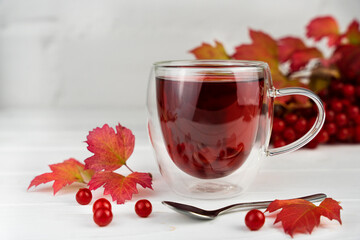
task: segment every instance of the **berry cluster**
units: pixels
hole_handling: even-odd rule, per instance
[[[328,87],[320,91],[318,94],[323,101],[326,113],[326,118],[324,126],[320,132],[307,146],[309,148],[315,148],[322,143],[334,143],[338,142],[347,143],[360,143],[360,85],[356,85],[356,83],[346,82],[341,80],[333,79]],[[314,107],[306,108],[300,108],[289,110],[279,107],[275,108],[275,117],[273,123],[272,142],[275,147],[280,147],[292,142],[304,135],[312,126],[316,117],[317,111]]]
[[[100,198],[94,202],[92,209],[93,213],[93,219],[96,224],[101,227],[106,226],[111,222],[113,218],[112,209],[112,205],[108,200],[104,198]],[[138,216],[143,218],[147,217],[151,214],[152,210],[152,206],[149,200],[143,199],[136,202],[135,207],[135,211]],[[90,190],[86,188],[82,188],[77,191],[76,197],[76,201],[82,205],[86,205],[90,203],[92,199],[92,194]]]

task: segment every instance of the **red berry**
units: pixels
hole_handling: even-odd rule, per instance
[[[351,119],[357,119],[355,118],[359,115],[360,111],[358,106],[349,106],[347,110],[348,115],[350,118]]]
[[[248,228],[252,231],[260,229],[264,224],[265,222],[265,217],[263,212],[256,209],[253,209],[246,214],[245,219],[245,223]]]
[[[336,99],[332,101],[331,104],[331,109],[335,112],[337,113],[342,111],[343,107],[343,103],[339,100],[336,100]]]
[[[335,112],[332,110],[326,110],[326,121],[331,122],[333,122],[335,118]]]
[[[149,216],[151,214],[152,210],[152,206],[150,202],[151,201],[145,200],[147,199],[144,199],[137,201],[135,205],[135,211],[137,215],[144,218]]]
[[[285,121],[288,125],[292,125],[298,120],[298,116],[295,114],[287,114],[284,119]]]
[[[79,189],[76,195],[76,200],[79,204],[84,205],[86,205],[90,203],[92,199],[92,194],[90,190],[86,188],[83,188]]]
[[[308,121],[307,125],[307,129],[308,129],[312,128],[316,120],[315,116],[314,118],[312,118]]]
[[[338,81],[332,81],[331,83],[331,87],[332,91],[336,93],[341,92],[342,92],[344,85],[342,82]]]
[[[102,227],[107,225],[111,222],[113,218],[113,214],[112,214],[111,210],[110,210],[106,208],[99,208],[94,212],[93,219],[96,224]]]
[[[272,142],[273,142],[277,141],[281,139],[282,141],[282,136],[278,134],[272,134],[271,137]]]
[[[335,117],[336,125],[339,127],[341,127],[347,124],[348,120],[346,115],[342,113],[341,113],[335,116],[337,117]]]
[[[283,131],[285,127],[285,122],[282,120],[278,118],[274,118],[273,125],[272,129],[274,133],[279,133]]]
[[[329,134],[326,130],[322,129],[316,137],[319,143],[326,143],[329,139]]]
[[[305,132],[307,127],[307,122],[305,118],[300,118],[295,124],[294,129],[295,127],[296,132],[301,134]]]
[[[338,131],[336,135],[336,136],[339,141],[345,141],[350,137],[350,133],[348,129],[347,128],[343,128],[339,130]]]
[[[360,126],[358,126],[355,128],[354,137],[354,141],[358,143],[360,142]]]
[[[345,97],[349,97],[353,96],[355,92],[355,88],[354,86],[350,84],[345,84],[347,85],[344,85],[342,90],[343,94]]]
[[[288,141],[288,142],[292,142],[296,139],[296,135],[295,131],[291,128],[289,128],[289,127],[285,129],[283,133],[283,135],[284,139]]]
[[[316,148],[319,144],[319,142],[317,138],[316,137],[308,143],[305,147],[308,148],[312,149]]]
[[[354,120],[354,122],[358,125],[360,125],[360,113]]]
[[[101,198],[97,200],[96,200],[93,205],[93,214],[97,209],[102,208],[109,209],[110,211],[112,210],[112,206],[110,202],[106,199],[105,198]]]
[[[286,142],[284,140],[280,139],[276,140],[275,139],[273,146],[274,144],[274,148],[282,147],[286,145]]]
[[[356,86],[355,89],[355,94],[359,99],[360,97],[360,85],[358,86]]]
[[[326,123],[324,127],[329,134],[332,135],[336,133],[336,129],[337,129],[335,124],[333,123]]]
[[[323,89],[318,92],[318,96],[322,99],[327,99],[329,95],[329,92],[327,88],[326,88],[324,89]]]

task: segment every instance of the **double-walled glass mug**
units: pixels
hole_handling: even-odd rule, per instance
[[[161,174],[165,180],[176,193],[194,198],[211,199],[231,197],[243,192],[255,178],[260,165],[263,158],[293,151],[307,144],[320,131],[325,119],[324,109],[320,99],[312,92],[306,89],[293,87],[280,89],[274,89],[268,65],[264,62],[252,61],[218,60],[195,60],[193,61],[173,61],[154,63],[149,82],[147,99],[148,117],[148,129],[150,138]],[[283,147],[269,149],[269,143],[272,127],[274,98],[289,95],[305,95],[314,101],[318,109],[318,116],[313,126],[303,137]]]

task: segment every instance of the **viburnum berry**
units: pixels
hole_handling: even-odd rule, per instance
[[[351,97],[353,96],[355,92],[355,88],[354,86],[350,84],[346,84],[345,86],[344,84],[342,91],[344,96],[347,97]]]
[[[339,130],[338,131],[336,135],[336,136],[339,141],[345,141],[349,138],[350,134],[349,130],[347,129],[349,128],[343,128]]]
[[[342,92],[344,85],[342,82],[338,81],[332,81],[331,84],[331,88],[333,92],[337,93]]]
[[[329,134],[330,135],[332,135],[336,133],[336,128],[337,130],[335,123],[326,123],[324,127]]]
[[[360,97],[360,85],[359,85],[355,87],[355,94],[359,99]]]
[[[348,120],[346,115],[342,113],[338,114],[337,114],[335,118],[336,124],[339,127],[341,127],[347,124]]]
[[[285,122],[282,120],[278,118],[274,118],[273,125],[272,129],[274,133],[278,133],[282,132],[285,128]]]
[[[286,142],[282,139],[278,139],[274,141],[273,145],[275,148],[282,147],[286,145]]]
[[[92,194],[90,190],[86,188],[80,188],[77,193],[76,196],[76,200],[79,204],[84,205],[86,205],[90,203],[92,199]]]
[[[298,116],[295,114],[289,113],[291,114],[287,114],[284,119],[287,124],[291,125],[296,124],[294,123],[298,120]]]
[[[113,214],[112,214],[111,210],[110,210],[106,208],[99,208],[94,212],[93,219],[96,224],[102,227],[107,225],[111,222],[113,218]]]
[[[321,143],[326,143],[329,139],[329,133],[324,129],[323,129],[318,133],[319,134],[315,137],[318,138],[318,142]]]
[[[245,223],[248,228],[253,231],[256,230],[260,229],[264,224],[265,222],[265,217],[263,212],[259,210],[255,209],[253,209],[246,214],[245,219]]]
[[[358,143],[360,142],[360,126],[356,126],[358,127],[355,127],[354,137],[354,141]]]
[[[152,205],[149,201],[145,199],[140,199],[142,200],[137,201],[135,205],[135,211],[137,215],[144,218],[149,216],[151,214],[152,210]]]
[[[360,111],[358,106],[349,106],[347,110],[347,113],[350,119],[357,119],[355,118],[359,115]]]
[[[296,132],[301,134],[305,132],[306,131],[307,123],[306,119],[305,118],[301,118],[296,121],[298,122],[296,122],[294,127]]]
[[[285,129],[283,133],[283,137],[289,142],[293,142],[296,138],[296,134],[294,130],[294,129],[288,127],[288,128]]]
[[[316,137],[310,141],[305,147],[308,148],[313,149],[317,147],[320,143]]]
[[[335,99],[331,102],[331,109],[335,112],[337,113],[342,111],[343,107],[343,105],[342,101]]]
[[[335,118],[335,112],[332,110],[326,110],[326,121],[329,122],[333,122]]]
[[[101,208],[105,208],[110,210],[110,211],[112,210],[112,206],[110,202],[106,199],[105,198],[101,198],[99,199],[94,202],[92,210],[93,210],[93,214],[97,209]]]
[[[355,120],[354,118],[356,124],[359,125],[360,125],[360,114],[356,117],[355,116]]]

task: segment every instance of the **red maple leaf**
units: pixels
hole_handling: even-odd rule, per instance
[[[269,64],[271,70],[274,70],[278,68],[279,61],[278,60],[278,49],[276,41],[269,35],[263,32],[250,29],[249,32],[251,38],[253,42],[250,44],[243,44],[237,47],[235,52],[233,56],[234,59],[243,60],[254,60],[263,61]]]
[[[306,28],[307,28],[307,34],[306,32],[307,37],[312,38],[316,41],[318,41],[326,37],[328,38],[328,46],[332,46],[338,43],[339,37],[339,27],[337,22],[333,17],[329,16],[325,16],[323,17],[318,17],[310,21]]]
[[[335,61],[335,63],[343,76],[349,79],[351,79],[355,78],[360,75],[360,46],[350,45],[340,45],[335,51],[332,57]]]
[[[315,227],[320,225],[320,217],[324,216],[330,219],[330,220],[335,219],[341,223],[340,214],[340,209],[342,209],[338,202],[330,198],[326,198],[319,206],[317,206],[310,202],[302,199],[280,200],[276,200],[271,203],[265,211],[273,212],[279,209],[283,209],[277,215],[276,219],[274,223],[281,222],[283,227],[284,231],[291,236],[296,232],[307,232],[311,233]]]
[[[215,47],[214,47],[207,43],[203,43],[202,45],[191,50],[190,49],[190,53],[193,53],[197,59],[229,59],[229,57],[224,48],[223,44],[217,41],[215,41]]]
[[[284,62],[288,61],[294,52],[298,50],[304,49],[308,48],[306,46],[300,38],[292,37],[284,37],[286,38],[282,38],[277,41],[279,54],[279,58],[280,62]]]
[[[317,208],[317,210],[321,215],[326,217],[331,220],[336,219],[341,225],[342,223],[340,216],[340,211],[342,208],[337,201],[336,201],[331,198],[326,198],[326,199],[321,202],[321,203]]]
[[[112,171],[117,169],[126,164],[126,161],[130,156],[134,150],[135,138],[131,131],[124,127],[119,124],[116,127],[116,131],[112,128],[106,124],[100,128],[96,128],[92,131],[91,131],[87,137],[88,150],[95,154],[85,160],[86,168],[92,169],[96,171],[100,171],[103,170],[108,171]]]
[[[346,32],[346,33],[341,37],[346,38],[347,43],[353,45],[360,45],[360,29],[359,22],[355,20],[354,21],[350,23]]]
[[[37,186],[40,184],[49,182],[54,181],[53,186],[54,195],[62,188],[75,182],[86,183],[91,177],[95,173],[91,170],[84,170],[84,165],[75,159],[71,158],[61,163],[49,165],[52,172],[39,175],[34,178],[31,182],[28,188],[29,190],[33,186]]]
[[[297,50],[293,52],[290,58],[290,63],[291,61],[290,67],[292,71],[297,71],[301,69],[303,67],[307,65],[310,60],[318,58],[322,58],[323,56],[322,54],[317,48],[313,47],[314,48],[308,48]]]
[[[144,173],[134,172],[127,176],[126,177],[120,174],[112,172],[102,171],[103,172],[98,172],[94,174],[94,175],[88,184],[90,190],[94,190],[104,185],[104,194],[111,194],[113,201],[117,201],[117,204],[123,204],[126,200],[130,200],[132,197],[132,195],[138,193],[136,186],[138,183],[143,187],[152,189],[152,179],[148,173]]]

